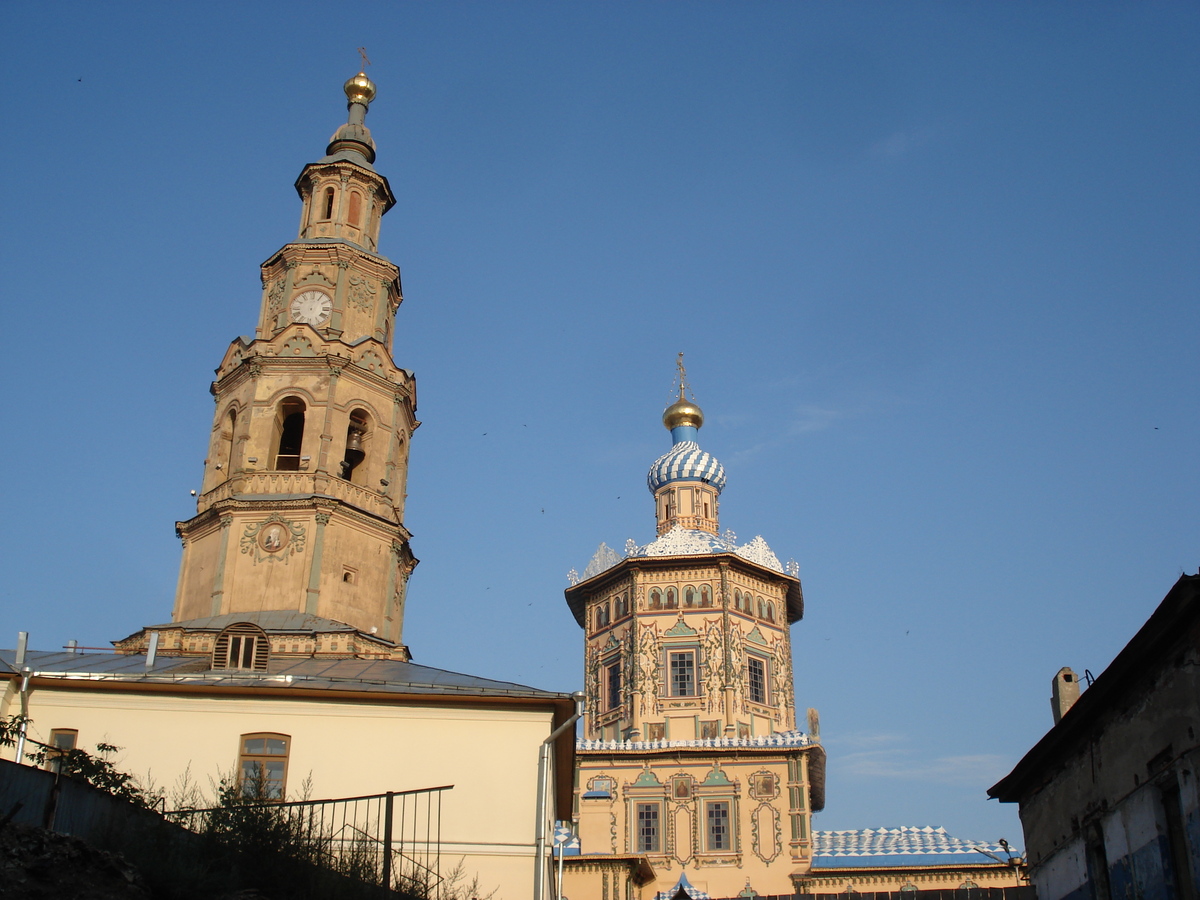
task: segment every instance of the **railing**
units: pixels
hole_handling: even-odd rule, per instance
[[[309,862],[365,882],[400,891],[409,891],[434,900],[443,896],[443,879],[440,862],[441,794],[454,786],[446,786],[349,798],[277,803],[236,803],[218,808],[176,810],[165,815],[190,831],[243,842],[247,833],[270,833]]]
[[[330,475],[305,472],[277,471],[235,474],[200,497],[198,506],[201,511],[219,501],[242,495],[287,494],[319,494],[332,497],[384,518],[389,518],[395,515],[390,499],[373,490]]]

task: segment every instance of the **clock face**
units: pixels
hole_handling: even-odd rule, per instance
[[[301,293],[294,298],[290,307],[291,316],[293,321],[313,325],[320,325],[327,321],[330,317],[332,309],[332,298],[327,294],[318,290],[309,290]]]

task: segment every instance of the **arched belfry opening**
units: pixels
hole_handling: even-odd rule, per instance
[[[276,419],[277,438],[274,469],[278,471],[297,471],[301,470],[306,404],[300,399],[293,396],[281,401]]]
[[[341,466],[341,477],[356,484],[365,484],[366,467],[362,466],[366,458],[366,447],[370,434],[370,418],[367,412],[361,409],[356,409],[351,413],[347,429],[345,450]]]
[[[215,469],[219,471],[219,479],[223,481],[229,478],[234,459],[234,451],[236,444],[236,430],[238,415],[236,408],[230,408],[223,418],[219,434],[215,465]]]

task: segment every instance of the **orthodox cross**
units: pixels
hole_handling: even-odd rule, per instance
[[[362,60],[362,66],[364,71],[367,66],[371,65],[371,62],[366,54],[365,47],[360,47],[356,49],[359,54]]]

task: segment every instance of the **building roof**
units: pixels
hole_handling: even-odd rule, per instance
[[[690,749],[755,749],[818,746],[820,741],[799,730],[747,737],[726,737],[679,740],[628,741],[604,740],[577,740],[577,750],[615,753],[642,753],[655,750]]]
[[[653,463],[647,475],[647,485],[652,494],[667,483],[682,481],[701,481],[711,485],[719,494],[725,486],[726,476],[723,466],[717,459],[702,449],[694,440],[681,440],[675,442],[670,450]]]
[[[1073,752],[1105,715],[1143,696],[1171,656],[1170,649],[1184,639],[1200,620],[1200,575],[1182,575],[1147,621],[1110,664],[1041,740],[1031,748],[1010,773],[988,790],[988,795],[1003,802],[1019,802],[1049,779],[1055,767]]]
[[[180,628],[186,631],[221,631],[233,624],[248,622],[255,624],[268,633],[309,633],[356,632],[355,627],[339,621],[291,610],[271,610],[267,611],[233,613],[147,626],[140,631]],[[373,636],[377,641],[384,639]]]
[[[896,828],[885,828],[813,832],[812,869],[845,868],[895,868],[938,865],[996,865],[998,855],[1002,860],[1011,853],[998,844],[964,840],[952,837],[941,827],[924,827],[903,826]],[[991,857],[979,851],[984,850],[996,855]]]
[[[571,700],[571,695],[394,660],[272,657],[266,672],[210,670],[207,657],[158,656],[148,668],[144,654],[29,651],[23,664],[36,676],[82,681],[236,687],[376,693],[381,694],[421,694],[442,696],[523,698],[541,700]],[[0,650],[0,673],[18,674],[14,650]]]

